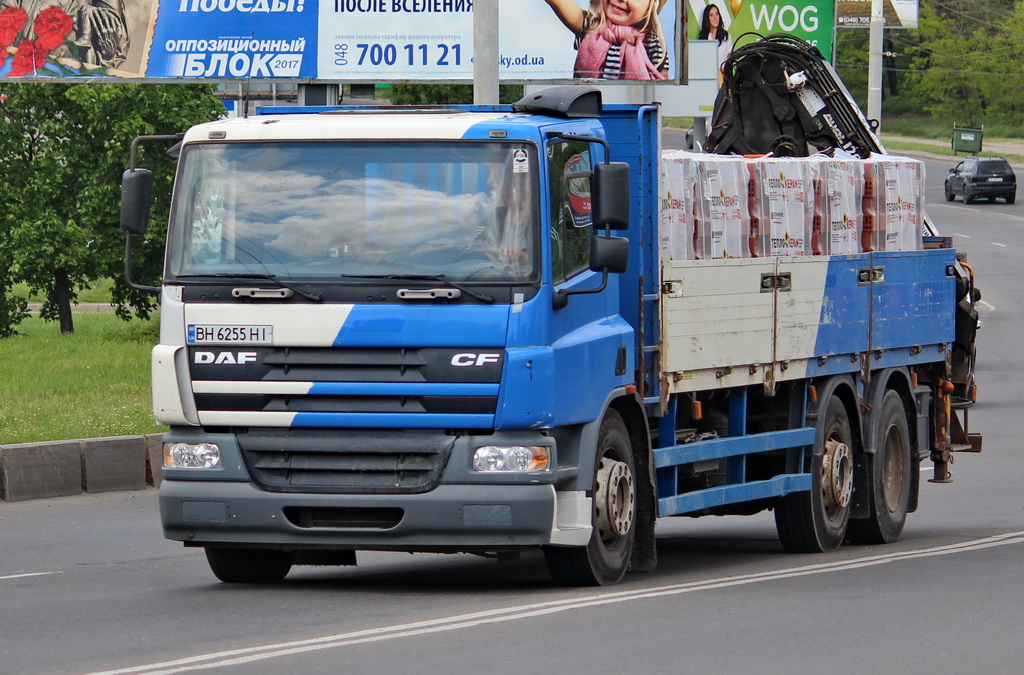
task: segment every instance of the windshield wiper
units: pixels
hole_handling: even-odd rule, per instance
[[[178,278],[210,278],[233,279],[245,279],[264,280],[272,282],[283,288],[285,288],[306,299],[318,303],[323,301],[323,296],[318,293],[314,294],[301,288],[290,282],[283,280],[275,275],[260,273],[214,273],[207,274],[178,275]]]
[[[483,302],[489,303],[493,303],[495,299],[493,296],[479,292],[451,280],[442,274],[431,275],[427,274],[380,274],[376,275],[370,274],[340,274],[340,278],[399,280],[418,281],[422,280],[429,281],[438,281],[446,285]]]

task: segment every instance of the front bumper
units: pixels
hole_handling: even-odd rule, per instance
[[[192,545],[230,545],[283,548],[307,548],[449,552],[509,550],[548,545],[586,546],[591,530],[591,500],[582,492],[556,492],[551,484],[489,485],[442,484],[427,493],[398,495],[350,495],[265,492],[246,482],[164,480],[160,487],[160,512],[166,538]]]

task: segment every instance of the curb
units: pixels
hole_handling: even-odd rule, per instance
[[[158,487],[162,478],[162,434],[142,435],[4,445],[0,445],[0,499],[10,502],[103,492],[144,490],[149,486]]]

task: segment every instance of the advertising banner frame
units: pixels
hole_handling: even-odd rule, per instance
[[[0,81],[58,81],[235,82],[258,79],[305,83],[407,83],[464,84],[473,82],[473,0],[0,0]],[[635,13],[625,17],[637,23],[616,23],[613,10],[591,11],[591,0],[477,0],[499,3],[499,81],[516,84],[589,82],[607,84],[642,81],[658,84],[685,84],[687,69],[685,0],[652,0],[645,16]]]

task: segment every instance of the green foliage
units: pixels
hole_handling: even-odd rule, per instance
[[[0,125],[0,170],[6,178],[0,185],[0,202],[7,206],[0,215],[0,253],[13,262],[2,277],[9,285],[0,286],[0,336],[11,333],[21,317],[17,301],[9,298],[10,282],[24,282],[31,292],[43,297],[43,319],[62,318],[62,331],[70,330],[70,306],[82,291],[102,279],[113,279],[111,292],[121,318],[146,317],[156,308],[153,297],[127,287],[122,279],[124,238],[119,229],[120,176],[127,167],[131,142],[137,135],[174,133],[223,114],[223,107],[213,95],[214,85],[16,83],[4,86],[7,99],[0,112],[7,123]],[[156,223],[165,223],[174,162],[161,151],[142,155],[155,175],[153,216]],[[157,279],[161,265],[165,227],[157,226],[136,247],[136,278]]]
[[[392,104],[397,105],[420,105],[467,104],[473,102],[473,85],[449,84],[398,84],[392,86],[390,95]],[[499,97],[500,103],[509,104],[516,102],[523,96],[523,87],[519,85],[499,85]]]
[[[164,430],[152,417],[149,374],[150,348],[157,339],[158,322],[154,320],[123,322],[110,313],[76,314],[77,329],[74,335],[62,335],[55,324],[31,317],[22,324],[20,334],[0,342],[0,440],[0,444],[153,433]]]
[[[886,30],[883,65],[883,112],[885,116],[915,113],[942,119],[944,127],[956,122],[964,125],[989,127],[1002,124],[1013,126],[1024,124],[1024,100],[1019,93],[1024,81],[1024,60],[1019,58],[1024,51],[1024,2],[1009,0],[923,0],[920,4],[920,28],[912,30]],[[869,31],[862,29],[839,29],[836,42],[836,70],[862,107],[866,107]]]

